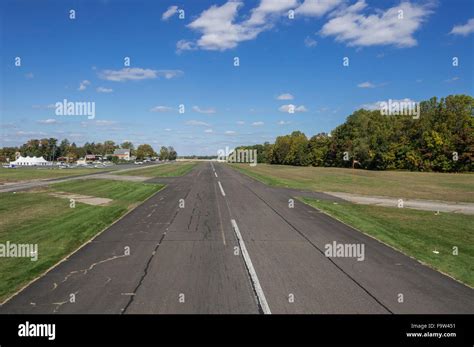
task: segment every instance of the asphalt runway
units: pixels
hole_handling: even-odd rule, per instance
[[[268,314],[273,313],[359,313],[380,314],[403,313],[474,313],[474,290],[430,268],[320,212],[296,200],[292,209],[288,201],[300,193],[292,190],[269,187],[246,176],[223,164],[206,162],[198,164],[187,176],[171,179],[152,179],[168,184],[165,188],[111,226],[82,248],[1,306],[0,313],[149,313],[236,313]],[[325,246],[332,243],[364,245],[364,258],[361,262],[355,257],[326,257]],[[334,197],[314,192],[317,197],[337,201]]]

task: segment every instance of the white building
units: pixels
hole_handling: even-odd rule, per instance
[[[116,149],[113,154],[113,156],[118,157],[118,159],[127,160],[125,161],[129,161],[131,160],[130,149]]]
[[[28,156],[26,157],[20,156],[14,161],[10,162],[10,166],[45,166],[52,165],[52,163],[47,161],[42,157],[32,157]]]

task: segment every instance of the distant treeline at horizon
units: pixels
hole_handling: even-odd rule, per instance
[[[126,149],[130,150],[130,154],[138,159],[150,157],[158,157],[162,160],[175,160],[177,156],[177,152],[171,147],[162,146],[158,153],[148,144],[140,144],[136,149],[132,142],[128,141],[118,144],[111,140],[107,140],[103,142],[86,142],[83,146],[77,145],[73,142],[71,143],[67,138],[60,141],[55,138],[45,138],[41,139],[30,139],[21,146],[0,148],[0,162],[3,162],[15,160],[15,155],[18,151],[22,156],[32,156],[43,157],[49,161],[55,161],[61,158],[66,158],[70,161],[75,161],[80,158],[82,158],[89,154],[100,155],[110,160],[115,160],[113,154],[116,149]]]
[[[258,154],[257,161],[261,163],[302,166],[339,167],[353,167],[374,170],[399,170],[453,172],[474,171],[474,118],[472,114],[474,107],[474,98],[467,95],[452,95],[439,99],[435,97],[420,103],[420,118],[407,115],[382,115],[380,110],[370,110],[360,109],[348,117],[345,122],[334,129],[330,134],[322,133],[315,135],[308,139],[302,131],[295,131],[288,135],[277,137],[274,144],[268,143],[239,147],[235,149],[256,149]]]

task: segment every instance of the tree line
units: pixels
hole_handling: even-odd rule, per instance
[[[330,134],[320,133],[309,138],[302,131],[295,131],[288,135],[278,136],[273,144],[267,143],[240,147],[236,149],[256,149],[258,163],[303,166],[342,167],[354,167],[373,170],[399,170],[453,172],[473,171],[474,149],[474,98],[467,95],[451,95],[440,99],[434,98],[420,103],[420,118],[407,115],[382,115],[380,110],[359,109],[348,117],[345,122],[334,129]]]
[[[89,154],[100,155],[111,160],[116,160],[112,155],[116,149],[130,149],[130,154],[140,160],[149,157],[158,157],[162,160],[176,160],[177,154],[173,147],[161,146],[159,153],[155,152],[152,146],[148,144],[141,144],[136,149],[133,143],[128,141],[118,144],[110,140],[104,141],[103,143],[87,142],[82,146],[78,146],[73,142],[71,143],[68,139],[64,139],[60,142],[55,138],[44,138],[42,139],[32,139],[18,147],[4,147],[0,149],[0,162],[6,162],[8,158],[10,161],[15,160],[15,153],[19,151],[22,156],[32,156],[43,157],[49,161],[55,161],[62,157],[69,158],[69,161],[75,161],[80,158],[82,158]]]

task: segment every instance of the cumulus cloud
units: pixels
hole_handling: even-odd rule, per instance
[[[213,108],[211,108],[203,109],[198,106],[194,106],[192,107],[193,111],[203,114],[212,114],[216,113],[216,110]]]
[[[280,100],[293,100],[294,98],[294,96],[292,94],[288,93],[284,93],[282,94],[281,94],[275,99]]]
[[[208,133],[213,133],[213,129],[209,129],[211,128],[207,129],[203,132]]]
[[[252,126],[256,127],[265,125],[264,124],[264,122],[260,121],[256,121],[258,122],[254,122],[253,121]]]
[[[264,25],[268,23],[268,18],[272,16],[278,16],[282,14],[288,10],[294,8],[298,4],[297,0],[280,0],[276,1],[272,0],[261,0],[259,6],[253,9],[251,16],[244,24],[247,25],[257,26]],[[261,29],[266,29],[265,27]]]
[[[329,20],[322,28],[320,32],[321,36],[334,36],[337,41],[346,43],[351,46],[393,45],[397,47],[411,47],[417,45],[417,41],[412,35],[417,31],[432,12],[432,7],[431,3],[422,5],[413,4],[408,1],[403,1],[398,5],[385,10],[377,9],[374,14],[366,15],[360,13],[367,5],[364,0],[359,0],[356,4],[337,11],[332,19]]]
[[[474,32],[474,18],[472,18],[468,20],[466,24],[461,25],[457,25],[453,27],[450,33],[450,34],[466,36]]]
[[[297,15],[301,14],[307,16],[311,16],[318,17],[322,16],[332,10],[337,6],[343,2],[343,0],[306,0],[294,11]]]
[[[250,17],[239,22],[237,20],[238,11],[245,4],[241,1],[229,1],[220,6],[214,5],[203,11],[197,19],[186,26],[202,35],[196,42],[182,40],[178,41],[177,48],[178,53],[184,50],[199,48],[206,50],[227,50],[235,47],[241,42],[255,39],[260,33],[273,27],[273,18],[277,18],[287,10],[297,5],[297,0],[262,0],[256,8],[252,9]]]
[[[194,50],[197,48],[195,43],[191,41],[186,40],[182,39],[184,40],[179,40],[176,45],[176,51],[178,54],[184,51],[189,50]]]
[[[154,78],[163,77],[169,79],[181,76],[184,72],[180,70],[160,70],[146,69],[135,67],[137,68],[124,68],[120,70],[104,70],[99,73],[99,77],[106,80],[110,81],[119,82],[133,80],[156,79]]]
[[[86,80],[83,80],[80,84],[78,90],[81,91],[85,90],[86,89],[89,84],[90,86],[90,81]]]
[[[292,122],[280,120],[280,121],[276,123],[279,125],[287,125],[291,123]]]
[[[301,112],[306,112],[308,111],[304,105],[297,106],[290,104],[286,105],[284,105],[280,106],[278,110],[281,112],[290,113],[292,113],[291,110],[295,111],[294,112],[294,113]]]
[[[176,14],[178,10],[178,6],[174,5],[173,5],[169,7],[168,8],[162,15],[162,20],[166,21],[167,20]]]
[[[225,135],[234,135],[237,133],[235,131],[227,130],[226,132],[225,130]]]

